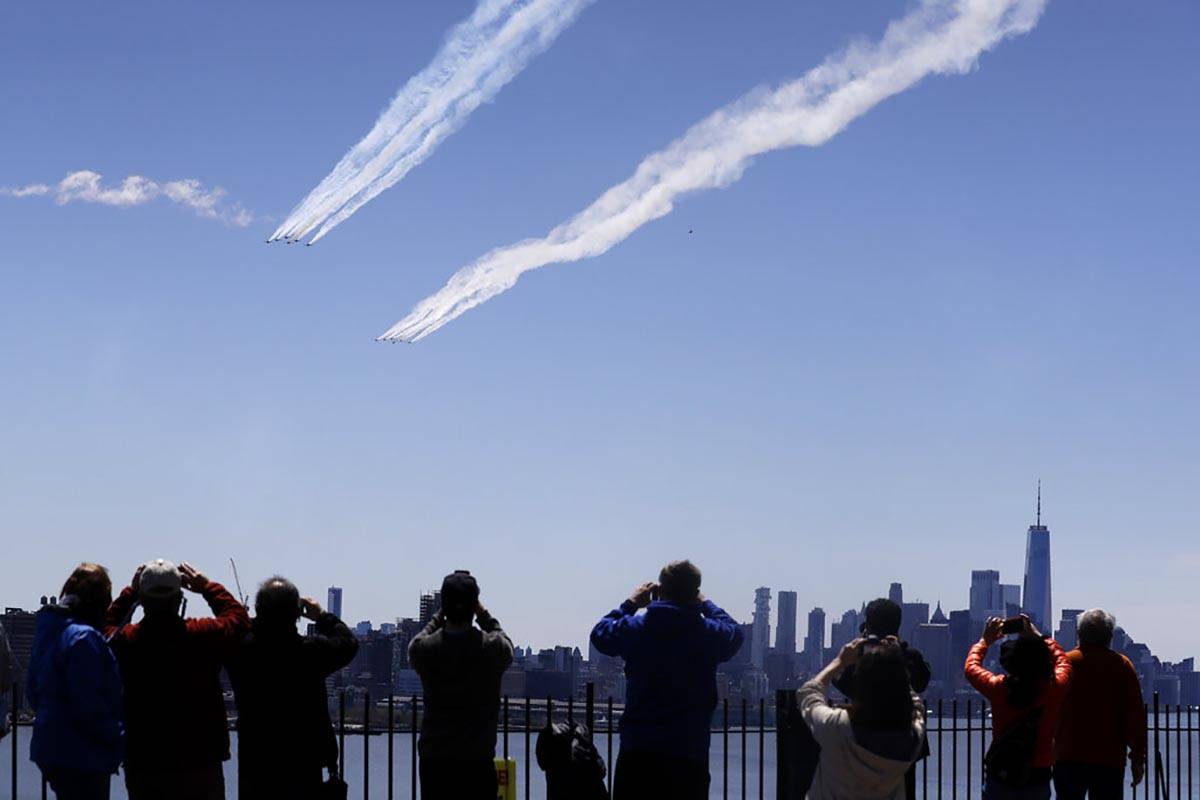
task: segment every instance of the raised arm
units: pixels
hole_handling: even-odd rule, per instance
[[[329,675],[346,666],[352,661],[359,648],[358,642],[352,631],[336,615],[325,611],[312,599],[304,598],[301,602],[302,613],[305,618],[315,621],[316,636],[304,637],[302,651],[314,670],[324,677]]]
[[[703,598],[699,608],[706,621],[706,627],[712,632],[716,639],[718,647],[718,660],[722,662],[732,659],[739,651],[743,645],[744,633],[736,621],[722,609],[710,600]]]
[[[1064,696],[1070,683],[1073,667],[1072,663],[1059,644],[1052,638],[1047,638],[1046,643],[1050,650],[1054,663],[1054,690],[1059,697]]]
[[[983,665],[988,649],[1001,635],[1002,620],[995,618],[988,618],[982,639],[970,648],[964,667],[964,675],[971,686],[993,702],[1000,692],[1005,679],[989,671]]]
[[[828,687],[840,674],[853,665],[859,654],[862,641],[856,640],[844,646],[837,656],[814,677],[800,687],[797,693],[797,700],[802,717],[818,743],[827,744],[835,728],[845,723],[846,711],[832,707],[827,698]]]
[[[504,632],[499,622],[480,604],[476,611],[476,621],[482,631],[485,650],[489,653],[494,667],[499,672],[506,670],[513,661],[514,647],[510,637]]]
[[[414,636],[409,645],[409,661],[412,666],[419,674],[423,672],[426,666],[426,655],[431,637],[445,625],[442,613],[438,611],[433,616],[428,624],[419,633]]]

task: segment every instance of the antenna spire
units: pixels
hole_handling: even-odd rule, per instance
[[[1040,527],[1041,525],[1041,481],[1039,478],[1038,482],[1037,495],[1037,526]]]

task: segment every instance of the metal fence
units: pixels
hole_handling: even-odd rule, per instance
[[[768,779],[773,777],[775,800],[796,800],[795,781],[804,768],[796,759],[798,738],[807,735],[799,720],[794,693],[780,691],[769,705],[765,699],[722,701],[714,718],[714,747],[719,748],[721,767],[713,771],[713,795],[719,790],[722,800],[766,800]],[[345,692],[337,695],[336,729],[342,777],[352,779],[362,770],[351,796],[386,798],[419,798],[417,734],[424,709],[421,697],[389,697],[373,703],[364,693],[361,708],[347,709]],[[985,701],[937,701],[927,709],[928,757],[915,764],[917,798],[968,800],[980,794],[984,776],[984,759],[991,737],[990,712]],[[523,743],[522,785],[519,789],[525,800],[533,800],[532,787],[534,737],[551,721],[575,720],[584,723],[608,766],[607,787],[611,798],[616,721],[624,709],[610,698],[597,702],[591,683],[582,701],[504,697],[501,704],[497,752],[508,760],[515,737]],[[1160,800],[1195,797],[1197,736],[1200,732],[1200,707],[1160,704],[1158,694],[1147,708],[1149,761],[1146,778],[1132,796]],[[12,686],[10,739],[12,800],[18,799],[21,729],[32,723],[22,718],[19,687]],[[371,786],[371,748],[367,745],[371,736],[385,737],[386,786]],[[408,736],[408,786],[397,786],[397,738]],[[361,765],[346,764],[346,738],[363,737]],[[767,773],[767,734],[774,736],[775,774]],[[41,780],[41,797],[47,797],[47,786]],[[731,770],[731,755],[737,764]]]

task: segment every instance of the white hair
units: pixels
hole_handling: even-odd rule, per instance
[[[1115,616],[1104,610],[1097,608],[1085,611],[1078,615],[1076,622],[1076,633],[1080,644],[1100,645],[1107,646],[1111,644],[1116,624]]]

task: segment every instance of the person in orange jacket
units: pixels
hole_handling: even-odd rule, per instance
[[[1067,654],[1073,666],[1072,681],[1064,702],[1056,735],[1054,779],[1056,797],[1067,800],[1122,798],[1127,751],[1133,787],[1140,782],[1145,773],[1147,754],[1147,718],[1137,672],[1128,658],[1110,649],[1115,627],[1115,617],[1100,608],[1081,613],[1077,621],[1079,648]]]
[[[1005,764],[1005,770],[994,765],[989,769],[983,792],[983,800],[1050,800],[1051,768],[1054,762],[1053,741],[1062,702],[1070,681],[1072,664],[1055,640],[1041,634],[1027,616],[1022,616],[1018,634],[1003,644],[1000,660],[1007,674],[998,676],[982,666],[988,649],[1004,635],[1005,622],[997,617],[986,620],[982,639],[970,649],[965,666],[965,675],[969,683],[991,703],[993,718],[993,748],[1011,753],[1025,749],[1019,741],[1028,731],[1030,741],[1024,757],[1031,759],[1031,764]]]

